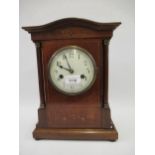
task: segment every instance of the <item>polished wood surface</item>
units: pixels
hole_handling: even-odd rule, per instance
[[[33,33],[35,32],[36,33],[40,32],[51,31],[59,29],[63,29],[67,27],[74,27],[85,28],[96,31],[112,31],[116,28],[122,23],[118,22],[108,23],[103,23],[95,22],[90,20],[78,18],[63,18],[65,19],[61,19],[44,25],[38,26],[34,26],[24,27],[22,28],[32,34]],[[80,35],[82,35],[81,33]]]
[[[38,69],[40,92],[40,96],[41,104],[38,113],[39,120],[37,124],[36,128],[33,134],[34,138],[39,139],[97,139],[112,140],[116,140],[118,136],[117,132],[112,122],[111,118],[110,109],[108,103],[108,50],[109,42],[112,36],[114,29],[121,24],[119,23],[97,23],[92,21],[81,19],[71,18],[56,21],[42,26],[28,27],[22,27],[31,34],[31,38],[36,45],[37,53]],[[74,96],[68,96],[61,93],[56,90],[51,84],[49,80],[48,67],[49,61],[51,57],[58,49],[69,45],[74,45],[79,46],[87,50],[92,55],[96,62],[97,68],[97,73],[95,82],[91,88],[86,92],[80,95]]]
[[[103,140],[114,141],[118,139],[118,134],[115,128],[113,129],[80,129],[53,129],[37,128],[33,133],[34,138],[37,140],[44,139],[48,139],[71,140]]]

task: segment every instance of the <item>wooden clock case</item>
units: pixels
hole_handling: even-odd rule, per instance
[[[39,79],[40,99],[41,103],[38,112],[38,116],[39,120],[33,133],[33,137],[36,139],[64,139],[107,140],[113,141],[118,138],[118,134],[114,125],[111,119],[110,109],[108,102],[108,50],[109,42],[112,36],[114,29],[121,24],[120,22],[114,23],[99,23],[87,20],[75,18],[66,18],[45,25],[32,27],[23,27],[24,30],[28,31],[31,35],[31,40],[35,43],[36,47],[37,55],[38,71]],[[86,92],[80,95],[75,96],[71,96],[65,95],[57,91],[51,84],[49,80],[48,69],[48,64],[51,57],[54,53],[58,49],[69,45],[75,45],[83,48],[90,52],[90,53],[94,58],[96,62],[97,68],[96,78],[95,82],[91,88]]]

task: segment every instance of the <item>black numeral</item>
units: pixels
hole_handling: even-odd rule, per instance
[[[70,51],[72,52],[69,52],[69,58],[74,58],[74,52]]]
[[[65,59],[66,59],[66,55],[63,55],[62,58]]]
[[[54,71],[57,75],[58,71],[58,70],[54,70]]]
[[[59,61],[57,61],[57,66],[60,66],[61,64],[61,62]]]
[[[87,62],[88,61],[84,60],[84,65],[87,66]]]
[[[88,68],[87,67],[87,72],[90,73],[90,69]]]
[[[80,59],[80,54],[78,54],[78,59]]]
[[[70,85],[70,89],[74,89],[74,86],[72,85]]]

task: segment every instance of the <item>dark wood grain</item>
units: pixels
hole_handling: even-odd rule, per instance
[[[32,27],[23,27],[23,29],[31,33],[31,38],[36,45],[37,52],[38,70],[40,91],[40,95],[41,105],[38,111],[38,116],[39,120],[33,135],[35,139],[92,139],[115,140],[118,138],[118,134],[112,122],[111,117],[110,110],[108,102],[108,51],[109,41],[113,35],[113,31],[116,27],[120,25],[120,22],[114,23],[99,23],[87,20],[74,18],[68,18],[49,23],[45,25]],[[91,88],[86,92],[80,95],[72,96],[68,96],[61,93],[57,91],[49,81],[48,65],[51,57],[57,50],[68,45],[75,45],[83,48],[87,50],[92,55],[96,62],[97,69],[97,73],[95,82]]]

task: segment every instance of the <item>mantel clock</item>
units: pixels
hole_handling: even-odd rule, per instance
[[[102,140],[108,140],[113,141],[118,138],[118,134],[112,121],[108,101],[108,50],[109,42],[112,36],[114,29],[122,23],[117,22],[113,23],[99,23],[83,19],[73,18],[66,18],[42,26],[24,27],[22,28],[31,34],[31,39],[36,45],[39,80],[40,98],[40,106],[38,110],[38,118],[39,120],[33,133],[33,137],[36,139],[69,139]]]

